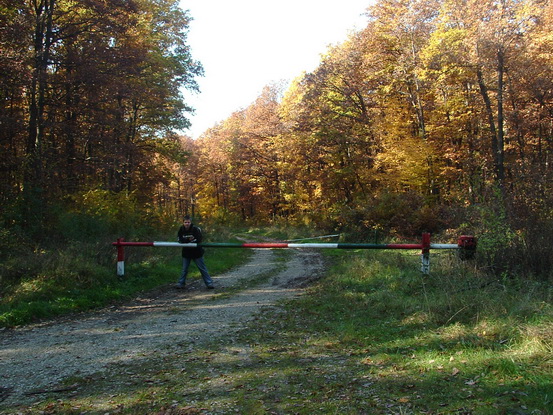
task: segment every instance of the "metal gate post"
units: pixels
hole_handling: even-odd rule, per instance
[[[122,243],[124,242],[124,238],[119,238],[118,237],[116,247],[117,245],[117,275],[121,277],[124,276],[124,272],[125,264],[124,265],[125,257],[124,246]]]
[[[422,242],[421,265],[421,270],[423,274],[428,275],[430,271],[430,234],[428,233],[423,233],[422,236]]]

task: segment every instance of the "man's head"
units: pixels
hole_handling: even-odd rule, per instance
[[[191,219],[189,215],[185,215],[183,219],[183,224],[187,230],[190,228],[192,221],[191,223]]]

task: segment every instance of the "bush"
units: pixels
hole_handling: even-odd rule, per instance
[[[58,231],[65,239],[74,240],[87,240],[100,237],[104,237],[110,233],[112,227],[109,222],[108,218],[96,215],[92,215],[82,212],[62,212],[58,219]]]
[[[505,209],[501,202],[496,204],[484,205],[476,207],[477,216],[474,221],[477,227],[476,233],[478,236],[478,257],[494,270],[496,274],[500,274],[509,269],[513,261],[512,255],[518,256],[516,247],[520,244],[520,240],[509,223]]]
[[[29,236],[24,233],[21,229],[15,227],[11,229],[0,229],[0,297],[12,285],[16,283],[22,278],[30,273],[34,273],[38,266],[32,259],[34,257],[35,245]]]
[[[508,205],[498,191],[491,200],[484,204],[476,206],[468,210],[467,221],[460,228],[460,232],[474,234],[478,239],[477,258],[480,265],[489,270],[493,275],[505,278],[523,277],[528,278],[536,278],[547,281],[553,277],[553,254],[550,248],[553,242],[553,221],[546,218],[538,218],[535,214],[523,218],[508,211]]]
[[[375,196],[371,202],[358,205],[354,208],[344,205],[334,207],[334,214],[330,222],[334,224],[334,230],[348,233],[348,241],[370,241],[396,237],[403,239],[420,239],[421,234],[427,232],[436,234],[455,225],[455,216],[447,206],[432,204],[423,197],[417,194],[409,192],[402,193],[382,193]]]

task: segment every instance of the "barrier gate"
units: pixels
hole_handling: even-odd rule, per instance
[[[194,243],[164,242],[128,242],[121,238],[111,244],[117,247],[117,276],[124,276],[125,260],[125,247],[169,247],[192,248],[201,247],[208,248],[259,248],[263,249],[288,248],[321,249],[392,249],[421,250],[421,272],[427,275],[430,271],[430,249],[452,249],[457,250],[461,259],[470,259],[474,257],[476,250],[477,242],[475,237],[470,235],[463,235],[459,237],[457,244],[434,244],[430,242],[430,233],[424,233],[420,244],[381,244],[359,243],[291,243],[283,242],[257,243],[204,243],[200,244]]]

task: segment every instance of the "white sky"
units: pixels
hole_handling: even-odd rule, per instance
[[[198,95],[185,92],[186,102],[197,110],[195,115],[187,115],[193,124],[184,134],[196,138],[209,128],[229,117],[233,112],[247,107],[259,96],[264,86],[282,80],[290,81],[303,73],[315,70],[329,45],[342,43],[353,30],[359,30],[366,25],[367,19],[363,14],[373,0],[181,0],[181,8],[190,10],[192,19],[188,39],[193,58],[201,62],[206,76],[197,78],[201,91]]]

